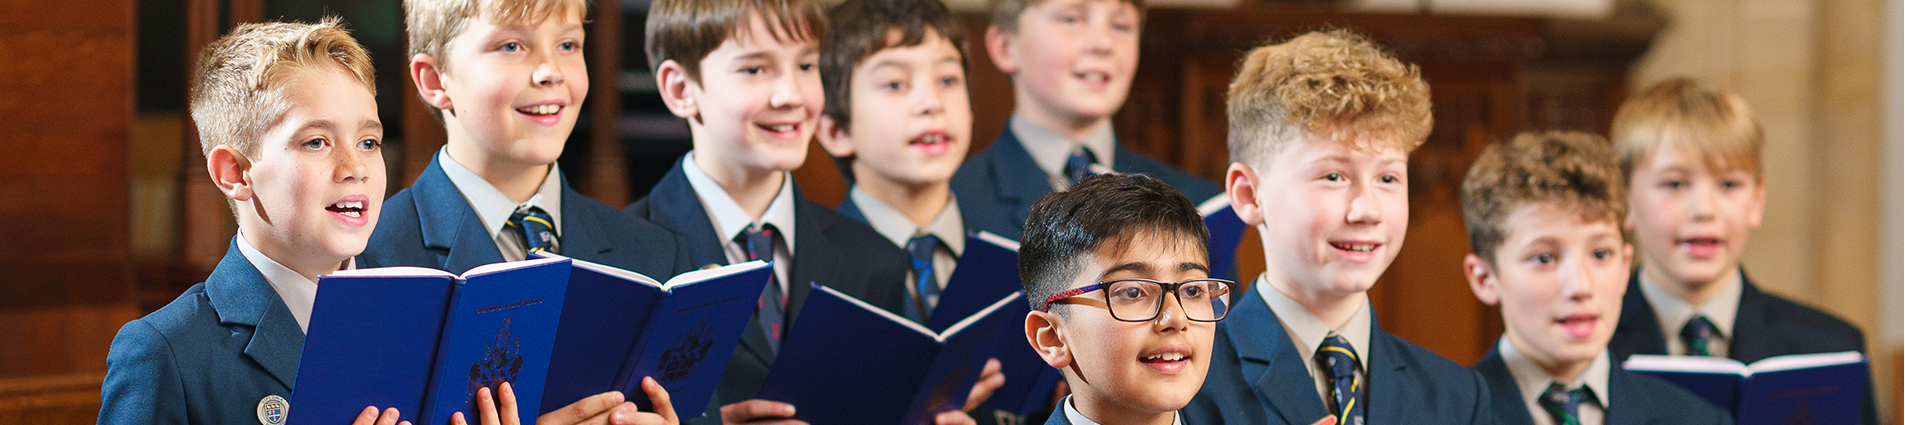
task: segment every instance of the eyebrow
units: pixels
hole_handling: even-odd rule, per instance
[[[376,119],[365,119],[359,123],[359,129],[383,131],[384,127],[380,121]]]
[[[1147,274],[1153,271],[1152,267],[1149,264],[1141,262],[1127,262],[1115,266],[1108,269],[1100,275],[1100,279],[1115,273],[1122,272],[1135,272],[1141,274]],[[1203,271],[1208,273],[1209,269],[1207,265],[1195,262],[1183,262],[1178,265],[1178,271],[1182,272],[1193,271]]]

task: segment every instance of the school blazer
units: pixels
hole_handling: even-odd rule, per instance
[[[1829,314],[1775,295],[1761,292],[1742,271],[1742,291],[1733,329],[1735,333],[1729,343],[1729,357],[1747,364],[1769,357],[1782,355],[1847,351],[1866,353],[1862,332],[1854,326]],[[1639,280],[1640,272],[1636,271],[1632,276],[1623,300],[1621,317],[1609,346],[1615,360],[1622,361],[1634,354],[1666,354],[1666,336],[1661,333],[1659,320],[1641,290]],[[1861,424],[1872,425],[1877,424],[1877,409],[1871,378],[1869,374]]]
[[[1052,191],[1051,182],[1012,132],[1008,128],[985,150],[963,163],[952,178],[951,187],[959,202],[960,209],[968,229],[987,231],[1016,240],[1020,238],[1031,207],[1036,200]],[[1129,150],[1120,148],[1114,151],[1114,163],[1118,172],[1148,174],[1174,187],[1196,204],[1223,193],[1221,187]]]
[[[1652,377],[1626,371],[1617,362],[1610,368],[1606,398],[1611,407],[1605,410],[1605,425],[1665,425],[1698,424],[1725,425],[1734,423],[1729,414],[1671,383]],[[1531,425],[1535,423],[1521,394],[1519,387],[1498,350],[1491,350],[1473,369],[1485,379],[1492,398],[1493,415],[1498,425]]]
[[[295,383],[305,336],[287,307],[256,267],[238,250],[235,240],[206,281],[193,286],[165,307],[124,325],[113,340],[107,360],[108,371],[103,383],[98,424],[259,424],[257,409],[262,399],[272,394],[290,400]]]
[[[1330,414],[1307,371],[1311,360],[1302,358],[1284,328],[1257,291],[1265,289],[1255,284],[1239,299],[1230,315],[1217,325],[1209,373],[1197,396],[1182,411],[1187,424],[1222,424],[1308,425]],[[1367,424],[1493,424],[1488,390],[1479,375],[1432,352],[1387,333],[1373,325],[1368,356]]]
[[[865,225],[851,220],[807,199],[796,189],[794,194],[796,223],[795,256],[789,269],[787,323],[795,323],[805,299],[811,291],[809,283],[819,283],[897,314],[901,313],[907,295],[904,288],[906,254]],[[628,206],[625,211],[648,220],[680,235],[686,240],[693,265],[729,264],[722,248],[724,241],[718,234],[678,161],[646,197]],[[751,319],[706,411],[709,415],[690,421],[694,423],[719,423],[719,406],[754,398],[772,366],[774,358],[766,334],[756,317]],[[691,406],[677,406],[678,411],[693,412]]]
[[[434,158],[414,184],[386,200],[377,226],[364,252],[357,258],[359,267],[412,266],[435,268],[459,274],[478,266],[505,261],[492,238],[474,209]],[[561,232],[561,255],[630,270],[664,281],[678,274],[693,270],[686,245],[678,236],[655,224],[633,217],[575,191],[564,178],[561,183],[563,220]]]

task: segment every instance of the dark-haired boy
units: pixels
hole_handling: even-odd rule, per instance
[[[1607,343],[1614,334],[1633,250],[1625,243],[1620,226],[1627,210],[1623,179],[1605,139],[1586,133],[1525,133],[1508,142],[1488,147],[1472,166],[1462,186],[1462,202],[1472,253],[1464,259],[1463,270],[1472,290],[1484,304],[1499,305],[1506,330],[1495,348],[1473,368],[1488,382],[1496,423],[1513,425],[1692,424],[1731,424],[1727,414],[1675,385],[1649,376],[1628,372],[1608,354]]]
[[[694,264],[730,264],[756,259],[773,260],[775,271],[708,407],[708,416],[696,420],[735,423],[792,416],[796,406],[754,398],[772,366],[784,334],[796,318],[813,282],[821,284],[896,313],[903,311],[906,255],[870,228],[804,198],[797,190],[790,172],[800,167],[817,128],[824,100],[819,69],[820,44],[828,25],[819,0],[657,0],[649,7],[646,50],[665,105],[688,123],[695,148],[660,180],[648,196],[625,209],[683,236]]]
[[[1069,190],[1044,196],[1031,209],[1019,258],[1019,271],[1031,308],[1024,325],[1025,338],[1051,367],[1060,369],[1071,390],[1045,424],[1182,424],[1178,410],[1188,404],[1203,383],[1209,364],[1215,322],[1224,318],[1233,282],[1208,278],[1207,231],[1194,204],[1162,181],[1145,175],[1102,174],[1083,179]]]

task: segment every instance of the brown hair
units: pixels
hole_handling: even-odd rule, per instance
[[[1764,138],[1763,131],[1744,100],[1731,92],[1708,88],[1689,78],[1675,78],[1650,86],[1626,100],[1615,115],[1610,132],[1624,176],[1631,177],[1635,164],[1664,145],[1687,150],[1705,158],[1707,168],[1717,171],[1727,168],[1744,170],[1756,176],[1761,176],[1760,154]]]
[[[1394,148],[1410,151],[1424,142],[1433,125],[1429,88],[1415,65],[1402,63],[1359,34],[1340,29],[1303,34],[1280,44],[1258,47],[1247,54],[1229,88],[1227,105],[1229,122],[1228,145],[1232,161],[1250,164],[1270,157],[1307,133],[1323,136],[1358,149]]]
[[[1162,181],[1145,174],[1106,173],[1085,178],[1067,190],[1050,193],[1039,198],[1030,209],[1018,258],[1018,269],[1025,295],[1032,310],[1044,310],[1049,296],[1068,289],[1087,259],[1106,242],[1123,243],[1141,232],[1152,232],[1168,241],[1194,240],[1204,260],[1208,261],[1208,252],[1203,252],[1209,241],[1209,232],[1195,205],[1181,193]],[[1068,317],[1067,309],[1057,309],[1058,316]]]
[[[998,27],[1007,32],[1016,33],[1018,29],[1018,20],[1026,9],[1049,0],[987,0],[987,7],[991,26]],[[1118,0],[1124,3],[1133,5],[1138,14],[1139,28],[1142,28],[1142,23],[1146,15],[1146,0]]]
[[[1509,142],[1490,145],[1475,162],[1464,179],[1461,188],[1461,198],[1471,251],[1493,265],[1496,250],[1507,236],[1506,222],[1511,212],[1524,205],[1550,201],[1575,212],[1584,219],[1622,222],[1627,214],[1626,186],[1607,141],[1597,135],[1577,132],[1521,133]]]
[[[471,18],[487,15],[494,24],[536,24],[560,13],[565,14],[571,11],[587,12],[587,0],[403,0],[409,55],[425,54],[435,58],[439,70],[447,70],[451,65],[447,53],[454,38],[466,29]],[[438,119],[442,119],[441,110],[424,102]]]
[[[822,59],[820,66],[826,96],[824,113],[844,127],[850,123],[851,87],[850,80],[855,67],[869,56],[888,48],[917,46],[926,41],[927,30],[934,30],[959,50],[963,68],[968,67],[968,42],[964,27],[940,0],[850,0],[831,9],[828,14],[832,27],[822,45]]]
[[[366,50],[343,28],[338,17],[328,17],[315,24],[272,22],[242,25],[207,46],[199,56],[189,97],[190,112],[199,132],[202,153],[208,154],[218,145],[229,145],[248,157],[260,152],[260,139],[291,107],[284,98],[287,85],[297,76],[306,72],[321,72],[331,65],[347,72],[375,95],[374,73]]]
[[[778,41],[794,40],[819,42],[825,38],[828,22],[819,0],[656,0],[651,4],[645,30],[646,43],[645,50],[652,71],[671,59],[684,68],[690,81],[700,81],[699,62],[730,38],[743,35],[749,25],[748,20],[757,16],[769,24],[769,36]]]

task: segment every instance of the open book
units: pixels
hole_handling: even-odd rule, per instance
[[[367,406],[399,408],[403,420],[435,424],[447,423],[454,412],[475,413],[473,402],[477,389],[509,382],[519,398],[521,421],[535,420],[569,279],[570,263],[563,259],[540,259],[478,266],[460,276],[438,270],[414,267],[393,267],[342,271],[321,277],[304,344],[288,420],[293,424],[348,424]]]
[[[815,424],[930,424],[937,413],[962,409],[974,383],[1005,327],[998,322],[1023,320],[1023,316],[1001,314],[1005,306],[1025,303],[1018,292],[1005,295],[973,315],[965,316],[941,332],[935,332],[911,320],[823,286],[816,284],[780,348],[777,359],[759,391],[758,398],[790,403],[797,407],[795,418]]]
[[[1023,288],[1017,269],[1018,242],[987,232],[973,232],[967,238],[966,247],[926,325],[932,331],[944,331],[957,321],[962,320],[988,307],[1003,296],[1021,292]],[[1022,336],[1022,322],[1030,310],[1029,303],[1021,300],[1001,307],[1000,315],[1010,317],[996,323],[1002,333],[988,357],[1000,360],[1005,381],[985,402],[986,406],[1005,413],[1022,416],[1037,412],[1049,412],[1051,395],[1062,375],[1043,361]]]
[[[1679,356],[1634,355],[1622,364],[1625,369],[1654,376],[1672,382],[1734,414],[1738,424],[1850,424],[1859,422],[1867,379],[1867,359],[1857,351],[1807,354],[1770,357],[1748,365],[1726,358]]]
[[[654,410],[640,384],[643,377],[652,377],[669,392],[673,406],[692,417],[707,405],[773,271],[770,263],[755,261],[685,273],[664,282],[630,271],[580,260],[572,260],[573,268],[567,284],[567,294],[540,410],[526,409],[532,412],[546,413],[592,395],[612,390],[621,391],[644,411]],[[562,257],[538,253],[548,258]]]

